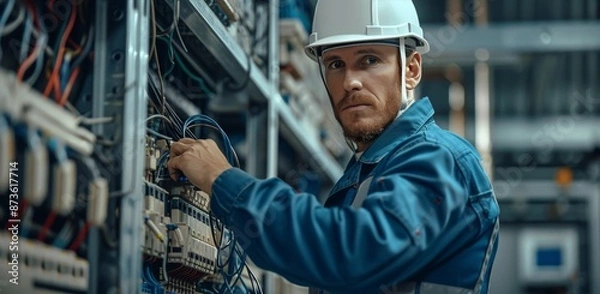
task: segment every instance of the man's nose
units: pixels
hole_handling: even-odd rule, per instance
[[[344,85],[343,83],[344,88],[347,92],[360,91],[363,87],[362,81],[360,73],[354,70],[348,69],[345,72],[344,81]]]

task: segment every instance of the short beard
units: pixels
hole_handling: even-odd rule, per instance
[[[356,143],[360,143],[362,144],[367,143],[371,143],[377,139],[386,128],[394,122],[395,116],[383,126],[380,128],[373,130],[362,132],[350,132],[344,128],[344,136],[348,139]]]
[[[384,131],[385,127],[379,129],[366,132],[362,133],[355,133],[353,134],[345,131],[344,133],[345,137],[352,141],[356,143],[370,143],[372,142],[379,137],[380,134]]]

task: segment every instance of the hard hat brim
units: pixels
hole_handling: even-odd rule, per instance
[[[310,44],[305,47],[305,53],[314,61],[318,61],[318,56],[320,48],[326,46],[328,47],[353,43],[362,43],[372,41],[377,41],[389,39],[408,38],[413,38],[420,42],[420,44],[416,46],[415,50],[422,54],[425,54],[430,50],[428,42],[417,34],[405,34],[396,36],[384,35],[379,36],[359,35],[351,34],[353,35],[340,35],[328,37],[319,40]]]

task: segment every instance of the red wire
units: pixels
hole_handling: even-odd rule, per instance
[[[53,211],[51,211],[46,219],[46,220],[39,234],[37,239],[42,242],[43,242],[45,238],[48,231],[52,225],[56,217],[56,213]]]
[[[17,73],[17,79],[18,81],[22,81],[24,76],[26,72],[29,68],[34,62],[42,49],[37,46],[37,42],[36,41],[36,46],[32,52],[24,61],[19,67]],[[38,26],[39,29],[39,24],[37,20],[37,11],[35,10],[31,1],[26,1],[26,5],[29,12],[33,17],[34,22],[37,28]]]
[[[49,82],[44,90],[44,96],[49,96],[51,90],[54,89],[55,97],[56,102],[61,98],[60,87],[59,69],[60,69],[64,57],[64,53],[67,40],[73,28],[76,19],[77,9],[74,7],[72,7],[70,16],[69,21],[64,34],[61,38],[59,49],[57,53],[57,59],[50,77]]]
[[[75,251],[81,244],[84,241],[90,226],[89,223],[86,222],[84,226],[79,232],[76,238],[73,242],[69,248],[69,250]]]
[[[18,81],[22,81],[24,76],[26,72],[31,66],[35,61],[40,53],[41,48],[40,47],[36,45],[36,46],[32,52],[24,61],[18,69],[17,74],[17,79]]]

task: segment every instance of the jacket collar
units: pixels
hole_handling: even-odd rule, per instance
[[[363,163],[370,164],[378,163],[384,157],[406,139],[413,135],[423,127],[427,122],[433,118],[434,110],[432,105],[428,97],[423,97],[415,102],[400,116],[388,127],[382,133],[365,151],[358,160]]]

